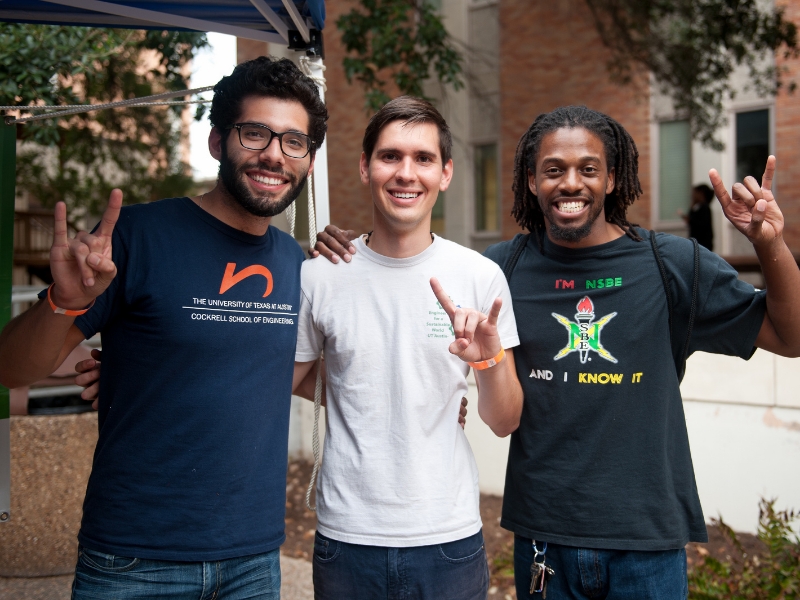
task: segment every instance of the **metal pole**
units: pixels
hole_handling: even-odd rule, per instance
[[[7,125],[0,122],[0,329],[11,319],[11,293],[13,262],[13,238],[15,193],[16,125]],[[10,515],[10,407],[9,392],[7,388],[0,386],[0,523],[9,521]]]

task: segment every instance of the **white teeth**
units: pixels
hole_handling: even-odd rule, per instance
[[[410,199],[415,198],[421,194],[418,193],[393,193],[393,196],[400,199]]]
[[[284,183],[284,180],[278,178],[266,177],[258,175],[251,175],[250,177],[254,180],[260,183],[267,185],[280,185]]]
[[[585,204],[583,201],[573,201],[569,202],[562,202],[558,203],[559,211],[566,213],[574,213],[578,212],[584,208]]]

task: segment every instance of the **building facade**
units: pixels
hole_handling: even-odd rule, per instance
[[[746,89],[746,77],[738,72],[733,79],[739,94],[726,107],[728,123],[717,135],[726,145],[722,152],[713,151],[690,139],[688,124],[678,117],[644,72],[628,87],[612,83],[605,66],[610,55],[602,43],[583,0],[544,2],[525,0],[437,0],[447,28],[465,54],[467,88],[458,92],[430,83],[425,92],[435,99],[453,129],[454,180],[436,208],[433,228],[447,238],[478,250],[521,231],[511,216],[513,161],[517,142],[538,115],[565,104],[582,104],[611,115],[630,132],[639,147],[639,174],[644,194],[629,210],[629,220],[645,227],[687,236],[679,211],[688,212],[692,186],[708,182],[708,169],[716,167],[728,187],[748,173],[760,177],[768,154],[775,153],[779,161],[774,190],[786,220],[784,236],[792,251],[800,255],[800,190],[789,184],[790,175],[800,170],[800,99],[782,91],[778,96],[761,98]],[[793,380],[798,361],[759,351],[750,361],[698,353],[689,360],[682,390],[700,497],[707,517],[721,516],[737,530],[755,531],[759,496],[778,498],[778,506],[800,508],[800,481],[787,475],[784,465],[800,462],[800,395]],[[330,114],[328,141],[331,222],[362,233],[371,230],[371,203],[358,175],[361,138],[367,120],[361,88],[347,84],[341,63],[345,55],[334,21],[354,6],[353,0],[328,0],[328,26],[325,32],[327,98]],[[473,414],[467,429],[479,466],[483,491],[501,494],[508,440],[497,439]],[[745,265],[753,247],[725,220],[717,202],[713,203],[714,251]],[[310,402],[295,401],[291,442],[294,453],[310,455]],[[800,60],[776,57],[776,65],[786,69],[787,80],[800,80]],[[800,0],[783,0],[787,18],[800,24]]]

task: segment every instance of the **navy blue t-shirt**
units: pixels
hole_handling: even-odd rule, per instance
[[[102,331],[103,353],[100,384],[99,436],[85,500],[79,542],[89,548],[123,556],[180,561],[218,560],[274,550],[284,541],[285,493],[289,415],[303,252],[291,237],[271,226],[264,236],[254,236],[229,227],[184,197],[123,208],[113,235],[113,257],[119,273],[91,310],[75,322],[87,338]]]
[[[627,236],[591,248],[569,249],[544,239],[543,248],[530,236],[509,281],[521,345],[514,349],[515,366],[525,394],[520,426],[511,436],[501,525],[517,534],[538,540],[585,548],[652,551],[682,548],[689,541],[708,541],[697,491],[674,357],[685,343],[691,307],[694,260],[691,241],[661,233],[656,237],[667,272],[672,297],[675,340],[671,343],[667,297],[646,230],[638,230],[644,241],[635,241]],[[718,256],[699,247],[699,287],[689,352],[702,351],[750,358],[764,318],[766,294],[737,279],[737,273]],[[485,254],[504,268],[520,237],[488,248]]]

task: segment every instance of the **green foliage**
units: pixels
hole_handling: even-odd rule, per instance
[[[613,79],[622,83],[630,83],[637,71],[651,72],[661,90],[672,98],[678,117],[689,119],[694,137],[709,147],[720,150],[725,146],[715,138],[716,131],[726,123],[723,107],[724,102],[735,97],[737,91],[731,85],[730,77],[738,66],[744,66],[748,74],[750,87],[762,95],[775,94],[784,84],[782,70],[776,69],[771,59],[775,51],[791,58],[798,55],[796,25],[784,18],[782,8],[774,9],[759,0],[586,0],[604,44],[612,51],[612,57],[608,66]],[[787,87],[793,92],[794,82]]]
[[[18,154],[17,187],[29,191],[46,207],[52,206],[58,201],[66,201],[69,211],[79,207],[96,213],[104,207],[111,189],[122,187],[126,203],[143,202],[166,196],[183,194],[192,182],[187,166],[179,160],[181,108],[160,106],[110,109],[18,125],[18,137],[23,143]],[[6,75],[0,83],[0,105],[46,104],[51,105],[102,103],[188,88],[187,64],[197,49],[207,44],[205,34],[193,32],[139,31],[18,24],[0,24],[0,67]]]
[[[423,83],[434,73],[440,82],[450,84],[457,90],[462,88],[463,58],[453,46],[441,20],[432,4],[424,0],[361,0],[360,7],[341,16],[336,22],[346,49],[351,55],[346,57],[343,62],[346,77],[351,84],[354,79],[362,84],[365,90],[367,111],[376,111],[390,99],[385,90],[388,77],[402,93],[423,97]]]
[[[800,515],[791,510],[775,511],[775,500],[768,501],[761,499],[758,537],[765,547],[764,552],[758,555],[747,555],[732,529],[720,520],[715,522],[734,546],[736,555],[729,561],[723,561],[707,556],[703,563],[689,573],[690,600],[745,600],[790,599],[800,597],[800,539],[792,529],[792,524]]]

